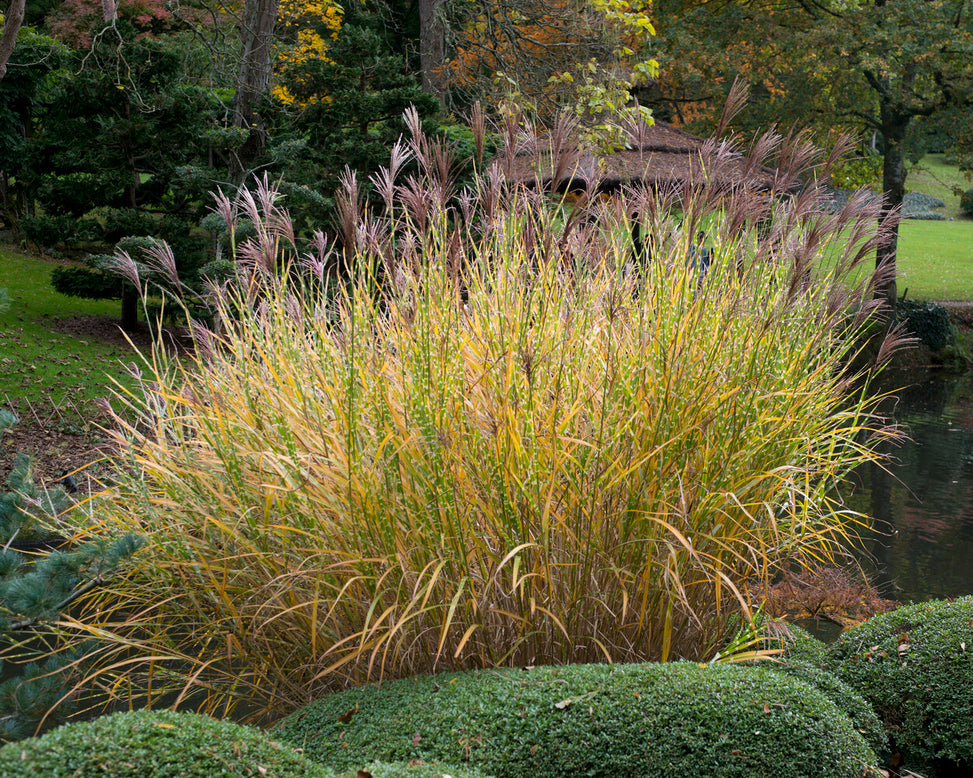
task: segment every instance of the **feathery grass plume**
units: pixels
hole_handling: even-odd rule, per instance
[[[249,215],[259,223],[253,249],[237,246],[238,260],[285,270],[262,277],[259,298],[230,285],[217,300],[215,329],[195,356],[178,361],[160,351],[145,361],[152,388],[126,400],[153,422],[118,435],[129,463],[99,506],[107,523],[144,532],[149,539],[139,567],[76,617],[102,644],[101,665],[91,676],[116,696],[174,699],[209,712],[272,718],[330,690],[373,679],[464,668],[563,662],[705,659],[715,655],[730,619],[749,612],[743,586],[754,592],[791,564],[814,565],[839,555],[860,518],[840,503],[835,484],[895,432],[874,415],[875,402],[846,369],[874,312],[867,282],[851,274],[876,242],[874,205],[823,216],[817,193],[775,202],[752,192],[722,192],[699,181],[681,192],[621,191],[615,204],[593,196],[574,205],[507,182],[498,162],[459,203],[418,200],[447,168],[424,139],[414,138],[420,174],[398,184],[396,170],[383,171],[388,207],[380,214],[362,210],[353,173],[344,175],[340,209],[345,282],[328,287],[300,281],[301,260],[278,204],[258,194]],[[781,159],[820,164],[796,139],[769,134],[756,145]],[[633,263],[632,219],[652,250]],[[705,269],[693,244],[703,230],[711,261]],[[321,242],[311,271],[320,277]]]

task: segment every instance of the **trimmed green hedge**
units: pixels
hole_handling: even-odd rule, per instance
[[[835,675],[814,663],[798,659],[787,658],[780,663],[772,666],[773,669],[811,685],[833,702],[849,719],[856,730],[875,753],[884,759],[889,755],[889,745],[888,738],[882,723],[869,703],[854,689]]]
[[[484,773],[468,768],[459,768],[442,764],[412,763],[401,762],[389,763],[376,762],[363,768],[354,768],[340,774],[335,778],[363,778],[360,773],[365,772],[373,778],[485,778]]]
[[[368,686],[330,695],[303,708],[283,721],[274,734],[302,749],[310,759],[340,769],[377,761],[437,761],[457,765],[469,764],[500,778],[567,778],[581,775],[660,776],[720,778],[798,777],[856,778],[873,774],[876,756],[840,709],[811,685],[764,666],[720,665],[711,666],[680,662],[665,664],[564,666],[454,673]]]
[[[935,601],[907,606],[876,617],[844,634],[828,649],[826,666],[869,700],[888,731],[893,748],[901,751],[907,762],[947,760],[966,767],[968,774],[973,773],[973,597],[964,597],[953,602]]]
[[[289,747],[273,742],[260,730],[200,715],[167,711],[139,711],[109,715],[87,722],[67,724],[42,736],[8,744],[0,749],[0,774],[5,778],[225,778],[332,778],[333,772],[311,762]]]

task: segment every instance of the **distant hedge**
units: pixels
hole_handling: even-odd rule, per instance
[[[965,597],[952,602],[936,601],[907,606],[878,616],[840,636],[827,650],[826,664],[833,672],[862,694],[873,707],[888,731],[893,748],[902,752],[908,764],[947,760],[959,766],[962,774],[973,775],[973,597]]]
[[[109,715],[87,722],[66,724],[42,736],[8,744],[0,749],[0,776],[6,778],[182,778],[332,778],[333,772],[306,759],[290,747],[273,742],[260,730],[199,715],[166,711],[139,711]]]
[[[352,768],[375,761],[431,761],[472,766],[500,778],[565,778],[586,775],[698,778],[820,777],[835,778],[877,775],[875,755],[840,708],[813,686],[764,666],[672,664],[590,665],[452,673],[368,686],[330,695],[290,715],[272,734],[301,748],[309,758],[337,769]]]

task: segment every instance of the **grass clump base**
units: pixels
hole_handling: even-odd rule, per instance
[[[0,775],[8,778],[197,778],[333,778],[332,772],[306,759],[291,747],[273,742],[260,730],[195,714],[145,710],[108,715],[88,722],[66,724],[40,737],[9,744],[0,749]]]
[[[954,774],[969,774],[973,769],[973,597],[964,597],[954,601],[935,601],[905,606],[881,615],[845,633],[829,647],[826,659],[827,667],[861,694],[872,705],[888,732],[893,750],[901,753],[907,766],[924,771],[959,771]]]
[[[567,778],[580,775],[674,776],[720,778],[860,777],[874,774],[875,756],[840,708],[812,686],[762,666],[678,664],[565,666],[449,674],[383,683],[329,695],[286,718],[274,733],[304,750],[310,759],[341,769],[374,760],[438,760],[456,765],[468,764],[500,778]]]

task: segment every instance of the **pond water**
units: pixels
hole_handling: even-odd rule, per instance
[[[904,425],[912,440],[892,449],[893,460],[887,472],[875,464],[862,468],[848,484],[847,499],[849,506],[874,518],[876,531],[865,533],[863,543],[872,579],[884,597],[905,602],[973,594],[973,374],[924,375],[918,377],[895,372],[885,379],[897,387],[892,414],[897,422]]]

